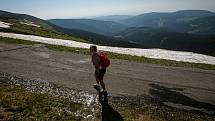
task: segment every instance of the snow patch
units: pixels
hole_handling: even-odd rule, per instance
[[[14,25],[12,24],[0,21],[0,27],[3,28],[10,28],[11,25]]]
[[[38,27],[39,28],[41,26],[34,24],[34,22],[29,21],[25,19],[23,20],[25,21],[21,21],[20,24],[28,25],[29,26]]]
[[[129,48],[116,47],[102,46],[98,46],[98,49],[101,50],[117,53],[121,54],[125,54],[139,56],[143,56],[148,58],[163,59],[179,61],[195,63],[202,63],[215,65],[215,57],[189,52],[174,51],[159,49],[147,49]],[[69,40],[55,39],[42,37],[38,36],[28,35],[19,34],[7,33],[0,32],[0,36],[5,37],[7,37],[17,39],[21,39],[31,41],[44,43],[56,45],[60,45],[70,47],[85,48],[89,48],[91,44],[90,44]]]

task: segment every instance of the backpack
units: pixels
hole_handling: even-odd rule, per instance
[[[105,68],[109,67],[110,63],[110,61],[106,53],[102,51],[100,51],[99,50],[98,55],[101,61],[101,66],[103,69],[107,69]]]

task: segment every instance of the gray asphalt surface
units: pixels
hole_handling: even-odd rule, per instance
[[[165,87],[173,91],[177,92],[194,100],[215,105],[215,71],[208,70],[192,69],[187,68],[165,67],[156,65],[139,63],[126,61],[122,60],[111,60],[111,65],[106,74],[104,79],[108,92],[112,95],[128,95],[132,96],[139,95],[153,95],[149,92],[153,87],[149,85],[155,84],[160,86]],[[95,83],[94,74],[94,68],[90,61],[90,56],[75,54],[73,53],[52,51],[42,46],[35,46],[33,47],[24,45],[10,44],[4,44],[0,43],[0,72],[4,72],[16,75],[24,78],[31,79],[39,78],[45,80],[61,85],[72,88],[95,92],[91,85]]]

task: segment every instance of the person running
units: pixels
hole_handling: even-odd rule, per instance
[[[92,56],[91,60],[93,64],[95,67],[95,75],[94,73],[96,80],[97,83],[93,85],[93,86],[96,90],[105,94],[107,94],[107,93],[104,81],[103,80],[104,76],[106,72],[106,68],[110,65],[110,62],[107,56],[103,51],[99,51],[98,53],[97,48],[95,45],[91,45],[90,47],[90,51],[92,55]],[[100,87],[101,86],[103,90],[101,92]]]

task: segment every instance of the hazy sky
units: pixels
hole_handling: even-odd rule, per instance
[[[78,18],[94,16],[113,15],[119,15],[123,14],[134,15],[149,12],[165,12],[181,10],[192,9],[199,9],[206,10],[215,11],[215,0],[0,0],[0,10],[4,10],[12,12],[29,14],[43,19],[58,18]]]

